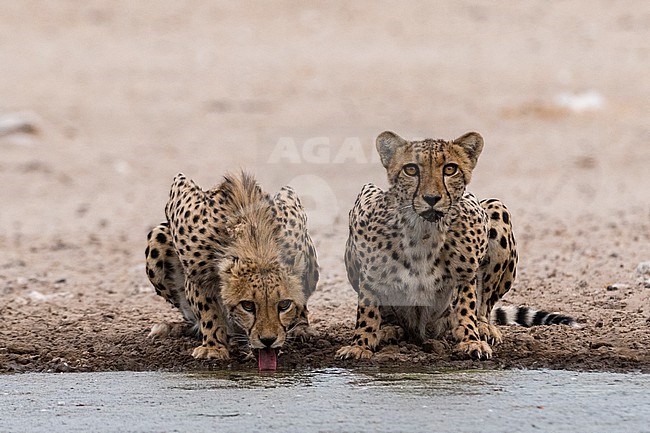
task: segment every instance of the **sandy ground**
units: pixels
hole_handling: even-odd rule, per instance
[[[0,28],[0,372],[255,368],[255,362],[236,357],[229,363],[196,361],[188,354],[195,342],[181,337],[152,342],[145,337],[153,323],[181,318],[153,293],[144,273],[145,233],[161,220],[172,176],[182,171],[206,187],[218,182],[224,171],[242,168],[254,171],[268,191],[290,183],[301,193],[309,209],[311,231],[319,253],[323,277],[310,303],[313,324],[321,336],[307,344],[293,343],[279,359],[280,368],[366,365],[447,368],[539,367],[650,372],[650,277],[638,263],[650,261],[650,45],[650,4],[646,2],[569,1],[561,2],[459,2],[329,3],[317,9],[289,1],[263,5],[204,2],[22,2],[4,3]],[[406,137],[456,137],[469,130],[479,131],[487,141],[470,189],[480,197],[501,197],[511,210],[521,256],[518,280],[504,302],[561,311],[575,316],[584,327],[503,328],[505,340],[488,363],[457,359],[448,341],[422,349],[408,344],[383,348],[370,362],[336,361],[333,352],[351,336],[356,296],[345,280],[342,257],[347,230],[346,214],[362,184],[371,180],[385,186],[384,172],[373,153],[373,137],[388,128]],[[31,126],[14,129],[16,118]]]

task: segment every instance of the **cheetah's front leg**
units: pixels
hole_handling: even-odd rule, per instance
[[[459,340],[458,349],[475,359],[490,359],[492,355],[492,350],[488,344],[480,339],[479,331],[476,313],[476,277],[471,281],[461,283],[454,311],[451,316],[452,324],[452,333],[458,342]]]
[[[198,325],[202,340],[202,344],[194,349],[192,353],[193,357],[199,359],[216,359],[221,360],[229,358],[229,351],[227,345],[227,326],[223,309],[216,296],[208,296],[193,283],[186,279],[186,285],[185,289],[188,300],[193,311],[198,319]]]
[[[481,205],[490,217],[488,223],[488,241],[487,254],[479,269],[479,276],[482,280],[481,290],[478,307],[479,332],[483,340],[487,341],[492,345],[500,344],[502,339],[501,333],[495,325],[488,322],[494,306],[511,288],[515,278],[518,258],[516,243],[513,232],[511,215],[506,207],[499,199],[482,200]]]
[[[336,352],[336,357],[342,359],[354,359],[371,358],[375,349],[379,343],[380,339],[380,335],[381,315],[379,305],[379,299],[370,289],[367,282],[361,282],[359,291],[356,324],[352,344],[341,348]]]
[[[297,307],[297,315],[298,319],[292,327],[287,331],[289,336],[292,338],[296,338],[300,341],[305,342],[314,337],[318,335],[314,329],[310,326],[308,317],[309,313],[306,305]]]

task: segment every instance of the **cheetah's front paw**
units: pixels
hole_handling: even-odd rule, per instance
[[[458,344],[457,348],[458,350],[467,354],[473,359],[482,360],[486,360],[492,358],[492,351],[489,345],[484,341],[463,341]]]
[[[337,350],[336,357],[340,359],[370,359],[373,355],[373,351],[366,347],[360,346],[345,346]]]
[[[188,326],[186,322],[164,322],[162,323],[154,324],[151,329],[147,337],[152,339],[172,337],[179,337],[187,334]]]
[[[481,339],[491,345],[496,346],[502,342],[502,334],[495,325],[485,322],[479,320],[478,328]]]
[[[299,326],[294,329],[290,332],[290,336],[299,340],[303,342],[307,341],[314,337],[318,335],[310,325],[306,325],[304,326]]]
[[[210,347],[201,345],[195,348],[192,353],[192,356],[197,359],[210,359],[225,360],[230,358],[228,349],[224,346],[220,346]]]

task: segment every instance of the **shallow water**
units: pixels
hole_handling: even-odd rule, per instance
[[[316,371],[262,375],[251,372],[172,373],[148,372],[0,375],[0,432],[69,431],[171,432],[176,431],[421,431],[488,432],[519,431],[639,432],[650,431],[650,375],[634,374],[585,373],[559,371],[497,371],[398,373],[329,369]]]

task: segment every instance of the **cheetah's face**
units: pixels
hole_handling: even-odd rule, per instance
[[[254,349],[279,349],[285,342],[287,335],[298,322],[300,314],[305,311],[305,301],[301,283],[295,272],[280,264],[271,264],[263,270],[245,260],[233,259],[227,260],[221,267],[221,277],[222,285],[221,294],[224,306],[229,313],[229,317],[245,332],[250,347]]]
[[[376,144],[382,163],[387,171],[391,192],[396,197],[400,213],[413,212],[428,221],[439,221],[449,210],[463,195],[483,146],[483,139],[478,133],[470,132],[452,141],[436,140],[408,141],[389,131],[379,134]]]

